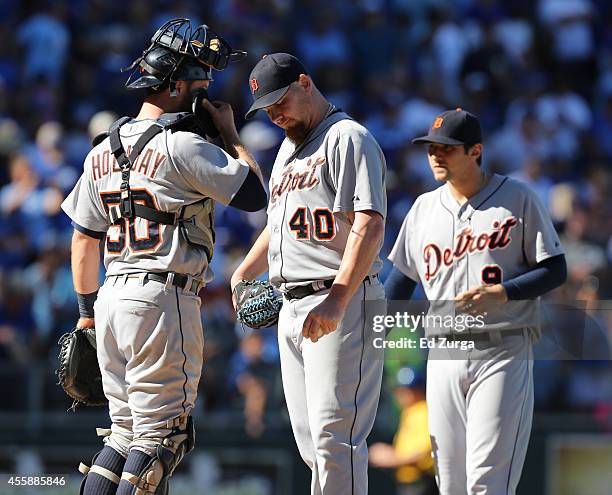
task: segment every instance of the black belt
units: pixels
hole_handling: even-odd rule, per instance
[[[284,292],[284,295],[287,300],[300,299],[316,293],[323,290],[331,288],[334,282],[334,279],[328,279],[326,280],[318,281],[305,285],[296,287]],[[369,275],[364,278],[364,281],[368,281],[371,283],[379,276],[377,275]]]
[[[113,275],[106,277],[109,278],[114,277],[115,279],[126,278],[139,278],[144,274],[144,281],[150,280],[166,284],[171,277],[171,285],[175,286],[182,289],[185,289],[189,281],[189,275],[173,272],[134,272],[127,274]],[[187,290],[197,294],[204,283],[200,280],[192,278],[191,283]]]

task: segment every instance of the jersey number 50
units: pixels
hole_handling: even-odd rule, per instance
[[[314,239],[321,241],[330,241],[334,238],[336,233],[335,228],[335,222],[333,214],[328,208],[319,208],[312,211],[312,215],[314,224]],[[308,220],[307,207],[298,207],[289,221],[289,229],[294,233],[296,240],[310,240],[310,235],[311,227]]]
[[[141,218],[132,218],[130,219],[123,219],[112,225],[107,234],[106,241],[106,247],[109,254],[120,254],[125,249],[126,243],[126,232],[129,231],[129,247],[131,251],[136,252],[155,251],[161,243],[161,236],[158,222],[149,221]],[[157,208],[153,195],[144,189],[131,189],[132,196],[134,203],[139,203],[151,208]],[[108,214],[110,206],[120,204],[120,192],[107,192],[101,194],[101,198],[107,214]],[[137,229],[136,221],[144,223],[144,234]]]

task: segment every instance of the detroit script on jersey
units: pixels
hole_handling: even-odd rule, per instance
[[[296,171],[294,164],[288,165],[283,171],[279,183],[275,185],[274,177],[271,178],[270,183],[271,190],[270,199],[271,203],[275,203],[279,199],[285,194],[297,190],[307,190],[312,188],[320,182],[317,176],[317,167],[326,164],[326,158],[324,156],[316,158],[309,158],[306,162],[304,171],[300,172]]]
[[[447,269],[453,265],[455,261],[461,259],[468,253],[483,252],[486,250],[492,251],[505,248],[511,243],[511,237],[510,232],[519,222],[515,216],[509,216],[501,221],[495,219],[492,223],[492,229],[481,233],[474,233],[472,227],[468,227],[463,230],[456,236],[454,247],[448,247],[442,248],[435,243],[428,243],[423,250],[423,259],[426,265],[425,280],[428,281],[435,277],[439,273],[441,269]]]
[[[529,187],[516,180],[494,174],[484,188],[466,202],[461,204],[454,198],[446,185],[419,196],[405,219],[389,258],[400,271],[413,280],[422,282],[427,299],[436,303],[435,311],[439,314],[454,313],[454,307],[452,303],[458,295],[475,287],[502,283],[524,273],[545,259],[564,253],[546,207]],[[496,311],[488,311],[484,323],[477,331],[500,330],[539,326],[538,305],[528,300],[505,305]],[[427,336],[448,333],[448,329],[426,328]]]
[[[310,133],[308,138],[299,146],[287,139],[282,144],[276,158],[269,182],[270,200],[267,212],[270,237],[268,256],[270,279],[273,284],[285,288],[334,278],[339,269],[351,226],[345,213],[355,211],[372,210],[377,212],[384,218],[386,214],[385,161],[381,149],[366,129],[341,112],[336,112],[327,117]],[[371,273],[378,273],[383,263],[378,257],[372,265]]]

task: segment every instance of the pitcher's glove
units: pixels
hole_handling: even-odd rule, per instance
[[[60,337],[59,367],[56,372],[59,379],[59,384],[74,401],[71,407],[73,411],[78,404],[82,403],[88,406],[98,406],[108,403],[103,391],[101,374],[97,358],[96,350],[95,329],[78,327]]]
[[[282,304],[282,295],[277,291],[273,285],[266,281],[248,280],[241,280],[234,288],[233,293],[236,303],[236,309],[238,321],[254,329],[269,327],[277,323]]]

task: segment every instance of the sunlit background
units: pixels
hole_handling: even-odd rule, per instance
[[[606,0],[359,0],[212,0],[207,2],[178,0],[74,0],[58,1],[2,0],[0,11],[0,425],[0,473],[65,475],[67,486],[13,490],[1,476],[0,493],[76,493],[80,476],[75,468],[101,448],[94,428],[109,426],[104,407],[66,412],[71,403],[56,383],[57,339],[75,323],[78,314],[69,265],[70,222],[59,206],[79,176],[92,138],[120,115],[135,115],[140,104],[139,95],[123,89],[127,74],[119,72],[144,50],[153,32],[168,18],[183,17],[211,26],[237,48],[249,51],[248,59],[216,74],[210,97],[232,103],[241,137],[268,175],[283,134],[262,115],[246,124],[243,116],[250,103],[248,74],[261,55],[284,50],[300,57],[323,94],[370,129],[386,154],[388,170],[388,218],[383,256],[387,256],[406,213],[418,195],[435,187],[422,148],[411,146],[410,139],[425,132],[438,112],[459,106],[480,116],[485,133],[484,168],[529,182],[548,207],[565,247],[569,270],[569,282],[549,296],[549,301],[597,305],[612,298],[612,5]],[[295,449],[282,394],[275,329],[253,334],[236,326],[229,296],[228,279],[265,223],[265,213],[249,214],[221,206],[217,210],[217,245],[213,262],[216,280],[202,292],[206,358],[196,410],[197,447],[177,469],[171,492],[222,495],[308,494],[310,475]],[[612,326],[610,310],[590,313],[602,359],[538,360],[535,364],[536,417],[519,494],[601,495],[610,493],[612,465],[612,371],[609,358]],[[391,391],[407,369],[423,369],[423,355],[387,355],[385,382],[372,441],[392,441],[400,412]],[[371,494],[395,494],[394,472],[372,468],[370,475]],[[555,322],[568,332],[583,331],[579,323]]]

